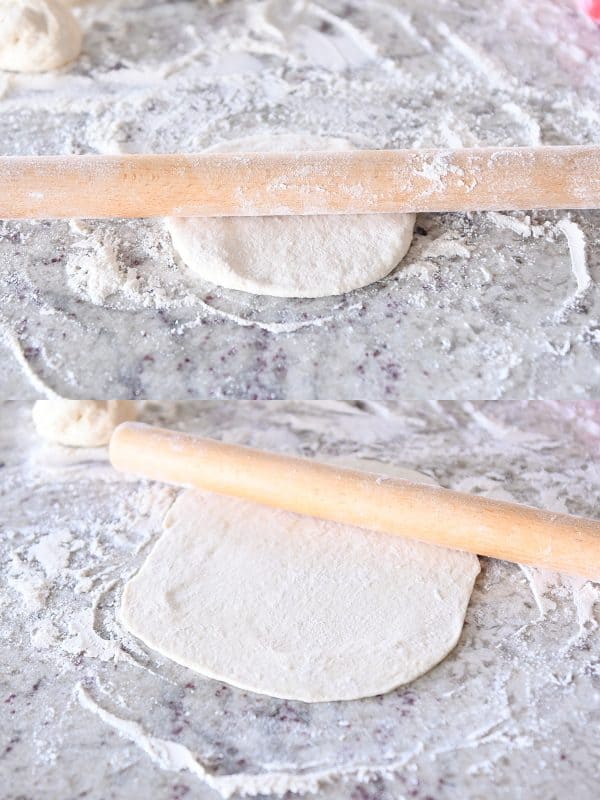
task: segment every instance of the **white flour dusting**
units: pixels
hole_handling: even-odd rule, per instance
[[[22,347],[16,334],[10,329],[8,325],[4,324],[0,315],[0,339],[5,344],[11,355],[20,367],[28,385],[32,388],[40,395],[47,398],[59,398],[60,396],[37,375],[29,363],[23,352]]]
[[[47,578],[52,580],[58,576],[68,567],[71,549],[72,537],[68,532],[59,531],[43,535],[38,542],[30,548],[29,553],[38,563],[42,568]]]
[[[29,567],[21,558],[17,553],[12,553],[12,562],[8,571],[8,585],[12,588],[20,593],[22,600],[27,611],[34,612],[41,610],[45,608],[50,588],[50,584],[38,573]]]
[[[149,781],[158,797],[175,779],[196,792],[201,780],[222,794],[306,792],[337,800],[368,780],[374,786],[383,781],[397,797],[414,777],[424,785],[458,769],[464,797],[500,784],[511,787],[534,752],[548,759],[557,747],[578,753],[583,798],[591,800],[595,763],[586,766],[588,711],[592,708],[590,674],[597,645],[597,584],[485,559],[458,649],[427,675],[400,690],[373,700],[311,706],[274,700],[233,689],[201,677],[153,654],[119,627],[115,615],[123,585],[140,564],[160,532],[162,520],[176,493],[173,489],[126,479],[110,469],[104,450],[74,452],[40,443],[31,426],[28,407],[0,406],[0,446],[7,486],[2,523],[9,535],[0,536],[0,566],[6,577],[1,634],[18,637],[6,657],[21,667],[9,673],[21,724],[37,729],[42,754],[46,744],[77,754],[100,799],[107,767],[117,773],[124,757],[138,789]],[[412,404],[352,403],[303,403],[233,404],[210,402],[202,404],[146,404],[144,421],[251,445],[311,456],[353,454],[410,465],[455,489],[582,514],[593,514],[599,476],[594,464],[600,449],[600,422],[593,404],[527,403]],[[562,787],[572,778],[568,764],[558,761],[549,775],[540,767],[526,773],[532,795],[549,780]],[[56,709],[65,727],[39,728],[42,708]],[[56,771],[48,777],[44,759],[35,757],[33,769],[63,795]],[[28,705],[26,688],[44,676],[44,701]],[[61,768],[74,787],[85,789],[66,755]],[[105,741],[97,768],[84,760],[99,741]],[[566,743],[562,731],[576,719],[578,732]],[[122,735],[106,739],[107,726]]]
[[[412,247],[401,267],[382,281],[343,298],[285,301],[223,290],[190,274],[176,256],[161,221],[91,221],[73,224],[11,222],[0,225],[0,290],[3,324],[0,346],[14,365],[11,394],[55,392],[75,396],[208,396],[281,397],[293,390],[319,396],[392,396],[505,397],[560,396],[565,384],[577,396],[593,396],[600,377],[593,365],[600,301],[595,277],[597,212],[570,214],[585,239],[589,285],[573,227],[567,255],[557,213],[533,210],[520,214],[420,215]],[[472,4],[464,14],[454,3],[371,1],[367,3],[233,0],[214,6],[181,2],[166,6],[146,0],[85,2],[77,11],[86,34],[83,56],[66,72],[2,78],[0,133],[6,153],[196,152],[239,136],[287,133],[344,137],[359,147],[442,147],[594,143],[599,129],[597,35],[573,13],[571,1]],[[423,245],[440,248],[449,238],[460,241],[463,249],[422,258]],[[448,166],[440,163],[423,166],[434,186]],[[565,281],[573,260],[578,289],[569,297]],[[92,349],[102,368],[92,376],[87,355]],[[145,365],[161,363],[160,375]]]
[[[403,759],[388,763],[368,765],[364,764],[335,769],[309,770],[303,773],[269,772],[262,774],[242,774],[227,776],[214,776],[202,765],[188,748],[175,742],[150,736],[139,723],[118,716],[108,711],[96,702],[80,683],[75,688],[76,696],[83,708],[98,715],[101,720],[138,746],[163,769],[171,771],[189,771],[226,799],[238,794],[244,797],[253,797],[266,795],[282,797],[288,794],[315,794],[326,784],[344,782],[353,779],[363,784],[383,775],[392,775],[400,771],[417,752],[405,755]]]
[[[535,238],[544,235],[547,225],[536,224],[532,224],[530,215],[524,214],[519,215],[515,214],[511,215],[498,212],[488,212],[487,215],[489,220],[493,222],[498,228],[511,230],[525,238],[533,237]]]
[[[569,249],[571,260],[571,268],[577,284],[577,295],[581,295],[585,294],[592,282],[591,276],[588,268],[586,254],[586,242],[584,233],[576,223],[568,219],[564,218],[557,223],[557,227],[566,237]]]

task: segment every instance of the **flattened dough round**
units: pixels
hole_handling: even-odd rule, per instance
[[[377,281],[394,269],[407,252],[411,243],[415,219],[413,214],[358,215],[203,218],[168,218],[167,225],[175,248],[185,263],[202,278],[227,288],[265,295],[306,298],[341,294]],[[343,139],[309,136],[281,135],[239,139],[211,148],[206,152],[278,152],[288,150],[347,150],[353,147]]]
[[[69,8],[56,0],[0,0],[0,69],[18,72],[41,72],[58,68],[75,59],[81,51],[82,33],[77,20]]]
[[[111,400],[107,401],[54,399],[52,400],[39,400],[34,405],[32,413],[34,423],[38,433],[47,440],[72,447],[96,447],[108,444],[113,431],[121,422],[137,419],[138,409],[136,401],[123,401]]]
[[[354,699],[384,693],[425,673],[451,651],[458,640],[479,565],[477,556],[263,507],[246,501],[188,490],[179,497],[165,518],[164,532],[140,570],[125,586],[119,619],[131,633],[162,654],[202,674],[261,694],[310,702]],[[416,473],[369,461],[344,461],[347,465],[424,482],[431,480]]]

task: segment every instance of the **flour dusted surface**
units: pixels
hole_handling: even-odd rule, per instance
[[[517,214],[419,214],[411,247],[397,270],[359,290],[333,298],[282,298],[230,290],[207,281],[181,262],[162,220],[0,223],[1,356],[5,361],[7,396],[33,396],[41,391],[36,377],[64,397],[243,397],[498,398],[565,397],[597,396],[600,368],[594,354],[599,340],[600,298],[597,270],[600,212],[529,211]],[[359,148],[450,147],[596,143],[600,127],[600,60],[596,58],[598,30],[574,11],[572,0],[475,1],[395,0],[291,2],[287,0],[229,0],[214,7],[200,1],[90,0],[75,9],[85,34],[84,51],[65,71],[32,75],[0,73],[0,137],[6,154],[194,152],[243,136],[302,134],[344,138]],[[580,293],[580,258],[573,263],[561,219],[575,223],[583,236],[591,283]]]
[[[30,404],[0,404],[0,454],[2,482],[0,577],[5,587],[0,633],[6,645],[2,651],[6,748],[1,767],[15,793],[28,795],[33,781],[53,798],[87,793],[90,800],[104,800],[111,788],[117,800],[140,795],[165,800],[180,796],[214,800],[215,791],[274,795],[289,789],[318,794],[319,800],[346,800],[352,794],[390,800],[415,793],[443,800],[479,796],[501,798],[567,796],[576,780],[579,800],[597,799],[597,760],[590,731],[594,730],[594,660],[598,647],[597,586],[546,573],[524,573],[516,565],[485,559],[470,602],[459,647],[423,676],[382,696],[343,703],[302,703],[250,693],[203,677],[148,648],[116,621],[124,584],[138,571],[161,534],[162,522],[176,495],[173,488],[127,478],[110,468],[105,451],[61,448],[43,443],[31,424]],[[598,461],[600,419],[590,403],[570,403],[564,409],[553,403],[226,403],[218,402],[146,404],[143,421],[242,444],[310,457],[351,456],[410,465],[450,488],[582,515],[597,514],[598,477],[590,465]]]

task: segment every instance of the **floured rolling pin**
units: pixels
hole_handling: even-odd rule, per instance
[[[247,216],[498,210],[543,208],[568,209],[600,207],[600,145],[509,148],[370,150],[314,152],[176,155],[87,155],[22,157],[0,156],[0,218],[83,218],[181,216]]]
[[[600,521],[542,511],[531,507],[460,493],[429,485],[319,463],[314,461],[266,452],[137,423],[123,423],[114,431],[110,444],[110,459],[116,469],[151,479],[238,497],[276,508],[493,557],[583,576],[593,580],[600,580]]]

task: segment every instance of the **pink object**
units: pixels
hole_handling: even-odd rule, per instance
[[[578,4],[583,11],[585,13],[593,20],[600,22],[600,0],[578,0]]]

